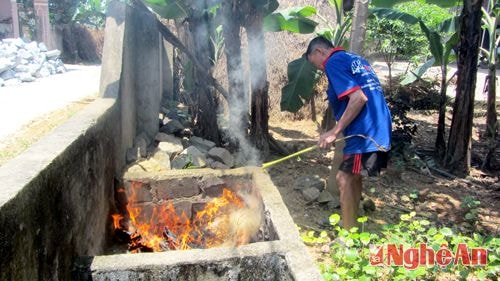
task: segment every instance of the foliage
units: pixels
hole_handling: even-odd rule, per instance
[[[51,24],[60,25],[67,24],[71,22],[74,15],[76,11],[78,6],[80,5],[80,1],[76,0],[50,0],[49,3],[49,15]],[[32,0],[28,1],[33,2]]]
[[[107,0],[88,0],[86,1],[81,1],[78,6],[72,18],[72,21],[88,26],[98,28],[103,28],[105,23],[106,16]]]
[[[287,69],[287,73],[289,81],[282,90],[281,107],[281,111],[285,110],[295,112],[299,110],[304,105],[304,101],[308,101],[314,95],[312,90],[319,76],[319,74],[311,63],[308,62],[306,58],[303,55],[302,57],[289,63]]]
[[[312,98],[314,94],[314,87],[319,77],[318,71],[307,60],[303,55],[302,57],[289,63],[288,68],[288,83],[282,88],[281,107],[281,111],[288,111],[293,113],[297,112],[300,108]],[[309,16],[316,14],[324,23],[327,27],[317,32],[317,34],[325,37],[331,41],[336,46],[343,46],[347,45],[346,35],[351,25],[351,19],[349,15],[345,15],[343,9],[343,0],[329,0],[329,4],[336,13],[336,23],[335,27],[331,26],[328,21],[313,8],[308,8],[307,13],[302,12],[302,16]],[[299,30],[285,29],[298,34]],[[299,8],[294,12],[301,11],[304,8]],[[311,32],[315,29],[313,28]]]
[[[305,34],[314,32],[315,29],[318,23],[308,18],[309,17],[316,14],[316,8],[309,6],[302,7],[295,7],[282,11],[273,13],[269,15],[264,18],[264,30],[270,32],[288,31],[294,33],[300,33]]]
[[[500,238],[484,237],[476,232],[470,237],[464,236],[447,227],[434,227],[429,221],[417,219],[416,212],[400,215],[400,223],[393,225],[384,225],[380,234],[369,232],[363,229],[368,217],[357,218],[362,225],[361,233],[357,227],[350,230],[344,229],[337,225],[341,217],[337,214],[330,215],[330,223],[334,229],[331,233],[324,231],[318,234],[312,231],[304,233],[301,237],[306,244],[324,244],[330,241],[330,237],[336,237],[335,243],[330,243],[330,260],[324,264],[319,264],[324,280],[434,280],[442,272],[453,274],[458,279],[465,280],[469,275],[473,275],[480,279],[497,276],[500,271]],[[456,265],[451,264],[444,268],[438,265],[430,266],[420,266],[413,270],[408,270],[403,267],[391,266],[382,267],[370,265],[370,247],[390,244],[403,245],[404,248],[417,247],[421,243],[425,243],[436,251],[444,244],[454,253],[459,243],[464,243],[470,248],[477,248],[482,247],[488,249],[488,265],[483,267],[467,267],[460,264]]]
[[[376,6],[377,7],[385,7],[389,8],[400,3],[411,2],[416,2],[420,4],[435,4],[440,6],[441,7],[454,7],[461,4],[462,1],[458,0],[419,0],[415,1],[405,0],[372,0],[372,5]]]
[[[465,210],[466,213],[464,218],[468,221],[474,223],[477,219],[479,210],[478,208],[480,205],[480,201],[476,200],[475,198],[470,196],[465,196],[467,197],[462,198],[462,201],[460,207]]]
[[[428,68],[433,65],[437,65],[441,67],[442,72],[446,74],[446,65],[455,58],[451,55],[454,47],[458,41],[458,37],[456,25],[456,18],[449,18],[439,25],[438,30],[433,30],[429,28],[423,20],[407,13],[395,9],[387,8],[374,8],[370,10],[376,17],[396,21],[400,21],[411,25],[418,24],[428,41],[429,49],[433,57],[433,63],[428,62],[421,66],[415,71],[410,73],[410,75],[401,83],[408,84],[420,78],[419,74],[423,75]],[[450,31],[454,33],[450,36],[446,33]],[[446,38],[450,38],[447,41]]]

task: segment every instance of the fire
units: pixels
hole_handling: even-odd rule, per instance
[[[213,199],[206,204],[205,208],[195,214],[191,218],[183,211],[180,215],[171,201],[166,204],[153,204],[149,203],[145,205],[131,204],[127,206],[129,220],[127,228],[123,229],[120,222],[124,217],[118,214],[112,215],[114,228],[126,232],[130,235],[129,252],[180,250],[195,248],[206,248],[226,246],[237,246],[249,243],[251,237],[257,233],[262,221],[260,204],[251,204],[257,200],[248,200],[247,196],[242,197],[229,189],[224,188],[221,196]],[[132,186],[131,202],[135,202],[134,186]],[[250,224],[241,222],[250,218]],[[250,229],[240,229],[241,226]]]

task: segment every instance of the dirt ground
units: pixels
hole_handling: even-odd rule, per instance
[[[485,173],[476,167],[472,167],[471,176],[466,179],[450,179],[431,170],[429,174],[406,163],[401,167],[395,167],[396,163],[390,161],[387,171],[377,178],[364,178],[363,183],[363,197],[373,200],[376,206],[376,211],[365,214],[369,217],[366,229],[377,232],[386,223],[399,223],[400,215],[416,211],[418,217],[427,219],[437,226],[445,226],[453,228],[466,236],[474,231],[493,236],[498,237],[500,225],[500,193],[497,185],[500,181],[500,171]],[[328,216],[334,213],[340,213],[340,209],[330,209],[325,205],[306,202],[300,191],[293,190],[294,183],[302,177],[314,175],[327,179],[330,171],[329,167],[333,158],[333,151],[314,151],[298,159],[287,161],[272,167],[268,171],[273,181],[278,188],[295,223],[303,230],[328,230]],[[299,148],[303,148],[316,144],[318,136],[317,125],[310,120],[296,121],[281,121],[277,122],[270,121],[270,130],[275,138]],[[425,151],[431,156],[436,131],[437,111],[412,111],[407,115],[418,124],[418,131],[413,141],[417,149]],[[466,211],[460,204],[468,196],[480,201],[478,218],[474,224],[464,220]],[[317,262],[323,262],[329,255],[322,253],[319,245],[307,247]],[[473,157],[481,157],[484,145],[479,142],[477,129],[474,129]],[[484,117],[474,119],[476,128],[485,123]],[[410,200],[410,193],[419,193],[418,200]],[[272,160],[279,156],[271,156]]]

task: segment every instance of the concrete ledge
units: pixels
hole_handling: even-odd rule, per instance
[[[161,182],[166,186],[185,180],[196,182],[200,185],[205,181],[216,178],[224,182],[246,183],[258,189],[264,203],[264,208],[270,219],[276,237],[273,241],[257,242],[235,248],[220,248],[183,250],[154,253],[124,254],[94,257],[90,267],[92,280],[118,280],[122,281],[131,280],[207,280],[216,267],[218,271],[228,275],[222,275],[212,280],[228,280],[229,272],[233,272],[235,280],[302,280],[306,281],[323,280],[301,240],[297,229],[284,203],[280,194],[265,171],[258,167],[246,167],[236,169],[226,170],[199,169],[191,170],[173,170],[165,172],[149,172],[125,173],[123,181],[140,182],[147,185],[157,182]],[[277,275],[269,276],[265,268],[257,267],[264,259],[271,263],[276,262],[276,270],[281,272]],[[255,264],[255,268],[251,269],[255,278],[248,277],[246,268],[240,264],[250,261]],[[187,275],[179,274],[184,271]],[[274,266],[270,263],[268,267]]]
[[[23,153],[0,168],[0,181],[2,185],[0,192],[0,280],[69,280],[74,257],[85,255],[95,255],[101,253],[106,243],[107,221],[112,203],[113,187],[116,167],[115,154],[117,143],[116,137],[119,133],[119,112],[114,99],[100,99],[95,101]]]

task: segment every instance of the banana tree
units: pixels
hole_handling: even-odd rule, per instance
[[[445,21],[435,30],[430,29],[421,19],[407,13],[390,8],[372,8],[371,13],[379,18],[394,20],[398,20],[410,25],[418,24],[428,41],[430,51],[433,57],[414,71],[411,71],[401,83],[408,84],[420,79],[431,66],[439,66],[441,71],[440,98],[438,125],[437,134],[435,144],[436,151],[441,159],[444,156],[446,146],[445,139],[445,125],[446,103],[447,98],[446,95],[448,82],[447,79],[448,70],[447,68],[448,64],[456,59],[453,49],[458,42],[457,25],[457,18],[453,17]]]
[[[490,13],[483,6],[482,11],[483,14],[482,21],[484,28],[488,33],[489,37],[489,44],[488,49],[480,48],[481,51],[487,59],[488,65],[488,72],[487,81],[488,93],[487,104],[486,135],[489,139],[490,147],[489,151],[483,164],[483,167],[490,168],[492,159],[493,159],[496,147],[496,138],[498,129],[498,125],[496,109],[496,66],[499,53],[498,45],[500,44],[500,31],[497,27],[499,23],[500,13],[500,3],[493,0],[489,0]]]
[[[294,113],[298,111],[303,105],[313,98],[314,94],[314,89],[319,77],[319,73],[307,60],[304,55],[289,63],[287,69],[288,83],[282,89],[282,93],[280,105],[282,111],[288,111]],[[329,4],[335,12],[336,18],[335,26],[331,25],[328,20],[311,7],[308,10],[312,12],[307,15],[316,15],[327,27],[316,32],[318,35],[323,36],[330,40],[336,46],[347,46],[346,36],[350,29],[352,21],[350,15],[346,15],[343,8],[344,4],[344,0],[329,0]],[[314,27],[312,30],[307,30],[309,34],[315,31]],[[295,32],[293,29],[287,31]]]

